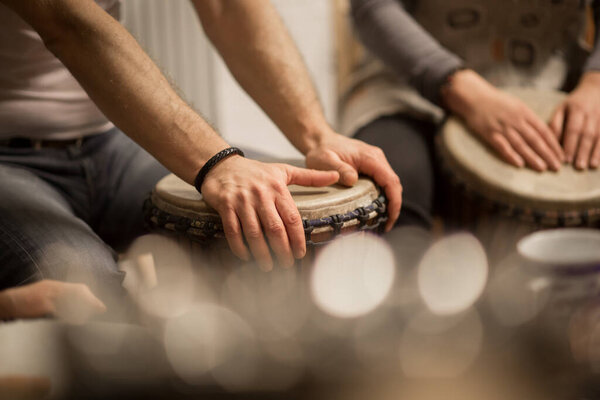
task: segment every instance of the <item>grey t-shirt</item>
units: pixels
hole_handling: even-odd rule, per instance
[[[444,115],[438,107],[440,88],[448,74],[457,68],[465,65],[476,70],[497,86],[528,86],[552,88],[561,88],[569,69],[580,67],[576,57],[585,23],[585,5],[579,0],[513,0],[351,0],[351,16],[359,37],[376,60],[368,57],[357,66],[355,85],[345,100],[346,113],[342,118],[342,130],[352,131],[380,115],[403,111],[419,116],[438,120]],[[596,47],[585,65],[585,69],[600,69],[600,45]],[[600,1],[594,1],[597,20]]]
[[[0,138],[19,137],[54,139],[68,139],[109,130],[113,126],[91,100],[75,79],[60,61],[46,49],[41,38],[30,26],[11,10],[0,4]],[[98,4],[116,18],[119,17],[119,0],[95,0]]]

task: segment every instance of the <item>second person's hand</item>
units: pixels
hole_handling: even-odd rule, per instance
[[[540,171],[550,170],[558,171],[564,158],[564,153],[556,137],[547,125],[524,103],[515,97],[496,88],[472,70],[463,70],[455,73],[451,80],[451,84],[442,91],[444,101],[449,109],[464,119],[467,125],[495,150],[503,159],[514,166],[521,167],[526,165],[535,170]]]

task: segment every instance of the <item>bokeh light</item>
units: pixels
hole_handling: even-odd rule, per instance
[[[485,251],[480,243],[473,235],[466,233],[459,233],[441,239],[428,249],[421,261],[418,268],[418,287],[423,300],[429,309],[435,314],[444,315],[459,313],[469,308],[481,295],[486,285],[488,273],[488,264]]]
[[[367,314],[379,306],[387,296],[393,284],[395,275],[395,266],[393,253],[388,244],[380,238],[368,234],[361,233],[341,237],[329,244],[317,255],[310,279],[311,294],[314,301],[321,310],[330,315],[341,318],[352,318]]]
[[[215,381],[227,389],[234,390],[249,387],[254,380],[258,370],[255,338],[254,333],[248,324],[232,311],[218,305],[207,303],[200,303],[194,305],[189,311],[182,315],[168,320],[165,326],[164,337],[164,343],[168,359],[177,375],[184,381],[190,384],[201,384]]]
[[[191,244],[187,239],[178,239],[160,235],[153,234],[140,237],[129,247],[120,266],[125,269],[126,275],[124,285],[143,311],[151,315],[165,318],[180,315],[186,311],[194,301],[195,277],[192,266],[192,261],[190,248]]]

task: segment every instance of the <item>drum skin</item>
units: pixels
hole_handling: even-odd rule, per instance
[[[578,171],[570,165],[563,165],[559,172],[546,172],[540,173],[527,168],[517,168],[501,160],[494,151],[468,130],[458,118],[452,116],[443,127],[438,144],[444,167],[456,185],[461,185],[468,192],[494,203],[500,209],[522,219],[533,221],[543,226],[570,226],[591,225],[600,218],[600,170]],[[509,88],[505,90],[521,99],[533,109],[544,121],[548,121],[554,109],[566,95],[556,91],[520,88]]]
[[[379,190],[370,179],[361,177],[353,187],[334,185],[326,187],[309,187],[294,185],[288,187],[303,220],[308,242],[322,242],[330,239],[341,231],[350,231],[365,227],[376,229],[383,225],[385,209]],[[221,220],[217,212],[203,201],[202,197],[193,186],[186,183],[176,176],[171,174],[160,180],[156,186],[146,206],[147,219],[151,226],[184,233],[194,239],[205,240],[213,236],[223,237]],[[332,225],[331,216],[338,216],[338,233]],[[365,214],[360,219],[356,212]]]

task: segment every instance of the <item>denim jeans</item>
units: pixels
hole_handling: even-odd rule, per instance
[[[18,148],[0,147],[0,289],[43,279],[67,280],[86,283],[93,288],[102,285],[120,291],[123,277],[117,268],[115,250],[123,249],[129,242],[143,231],[142,205],[155,183],[168,172],[162,165],[117,129],[87,138],[82,145],[65,148]]]

